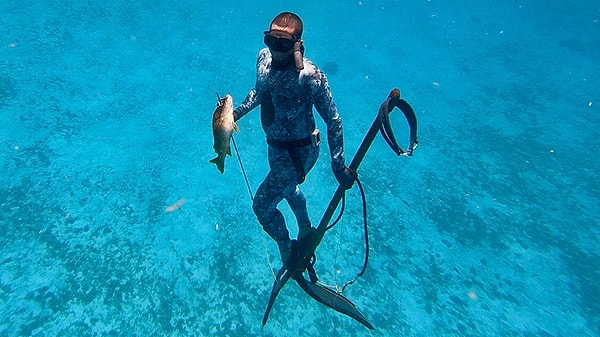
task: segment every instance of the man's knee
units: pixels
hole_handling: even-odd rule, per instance
[[[258,219],[261,224],[262,224],[267,212],[267,207],[262,203],[260,197],[259,199],[257,195],[253,201],[252,208],[254,213]]]
[[[258,194],[254,199],[252,206],[253,211],[258,220],[261,225],[269,227],[272,223],[276,221],[277,213],[276,205],[274,205],[266,198],[261,198]]]
[[[297,197],[297,196],[300,192],[297,184],[291,184],[283,190],[283,194],[286,199],[289,199]]]

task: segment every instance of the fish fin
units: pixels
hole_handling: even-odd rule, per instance
[[[223,175],[224,171],[224,159],[220,157],[222,156],[218,156],[209,161],[209,163],[214,163],[217,167],[217,168]]]
[[[238,127],[236,122],[233,122],[233,129],[237,132],[235,133],[239,133],[239,127]]]

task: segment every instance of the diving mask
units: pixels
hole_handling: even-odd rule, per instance
[[[293,35],[287,32],[278,30],[272,30],[268,31],[265,31],[264,42],[267,47],[273,51],[283,53],[289,53],[293,48],[293,57],[295,65],[297,70],[300,71],[304,69],[303,60],[304,48],[302,40],[297,38]]]
[[[292,35],[286,32],[277,30],[271,30],[269,31],[265,31],[264,41],[265,45],[274,51],[284,53],[289,52],[293,48],[295,43],[299,40]]]

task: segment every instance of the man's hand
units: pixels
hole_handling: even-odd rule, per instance
[[[343,170],[335,171],[334,169],[334,175],[340,186],[346,190],[350,189],[352,186],[356,178],[356,174],[349,169],[349,168],[345,166]]]

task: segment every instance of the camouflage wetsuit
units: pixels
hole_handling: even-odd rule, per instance
[[[332,160],[332,169],[338,171],[344,169],[342,122],[337,112],[326,77],[310,60],[304,59],[304,69],[299,73],[293,65],[281,70],[276,70],[271,67],[271,53],[267,47],[259,52],[257,63],[257,78],[256,83],[240,106],[234,111],[235,119],[239,119],[261,104],[261,121],[268,141],[287,142],[308,138],[315,129],[315,121],[312,109],[313,105],[327,125],[327,137]],[[311,226],[307,211],[305,197],[297,186],[304,179],[299,179],[299,170],[303,169],[306,174],[315,165],[319,152],[318,146],[309,145],[293,148],[298,158],[295,163],[289,150],[278,146],[268,145],[268,156],[270,171],[258,189],[253,204],[253,209],[264,230],[278,243],[280,251],[289,249],[290,239],[283,215],[276,207],[285,198],[297,219],[300,232],[307,229]],[[301,162],[302,168],[298,167]]]

